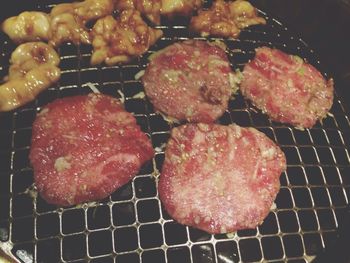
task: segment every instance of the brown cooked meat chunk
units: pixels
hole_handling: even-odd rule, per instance
[[[258,16],[257,11],[248,1],[242,0],[237,0],[233,2],[226,2],[222,0],[218,0],[213,3],[212,7],[208,10],[200,10],[198,16],[194,16],[191,20],[190,25],[191,30],[198,33],[203,36],[210,36],[208,35],[223,37],[229,37],[236,38],[239,34],[241,29],[247,27],[251,25],[261,24],[265,24],[266,22],[264,18]]]
[[[107,16],[97,21],[93,28],[92,32],[93,40],[92,44],[94,49],[91,59],[91,64],[94,65],[104,62],[108,65],[113,65],[122,62],[126,62],[133,58],[146,52],[149,48],[152,45],[162,36],[163,32],[158,29],[154,29],[150,27],[142,20],[141,15],[137,10],[130,9],[128,10],[124,10],[116,20],[111,16]]]

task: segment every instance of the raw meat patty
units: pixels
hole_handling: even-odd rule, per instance
[[[38,115],[33,125],[32,143],[30,153],[30,160],[34,170],[35,183],[41,195],[48,203],[65,206],[77,204],[83,202],[96,200],[104,198],[129,181],[139,170],[142,165],[153,157],[154,151],[148,138],[140,129],[132,115],[124,110],[120,101],[106,95],[90,94],[82,96],[75,96],[57,100],[47,105]]]
[[[242,128],[236,125],[225,126],[214,124],[201,124],[188,124],[173,129],[165,153],[165,160],[163,165],[159,183],[159,191],[160,197],[169,215],[182,224],[189,225],[206,231],[210,233],[229,233],[240,229],[253,228],[260,224],[269,212],[280,186],[279,178],[281,173],[286,169],[286,158],[278,146],[262,133],[253,128]]]
[[[165,114],[178,120],[187,120],[193,122],[212,122],[221,116],[227,108],[229,99],[232,93],[230,81],[233,77],[227,56],[223,48],[205,41],[188,40],[180,43],[173,44],[153,55],[142,79],[145,89],[146,94],[156,109]]]
[[[331,107],[333,102],[333,79],[326,81],[321,74],[311,65],[303,61],[300,57],[286,54],[279,50],[266,47],[257,48],[255,58],[244,67],[243,78],[240,88],[243,95],[252,101],[254,105],[270,116],[272,120],[291,124],[299,128],[310,128],[315,124],[317,120],[324,118]]]

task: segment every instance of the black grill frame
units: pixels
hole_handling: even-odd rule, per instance
[[[281,175],[281,189],[276,200],[276,205],[262,225],[253,230],[239,231],[233,235],[210,235],[202,231],[180,225],[173,221],[162,208],[157,191],[157,179],[164,156],[163,146],[169,137],[169,132],[173,125],[166,122],[153,108],[147,98],[133,99],[134,95],[144,90],[140,81],[134,79],[134,75],[147,67],[147,57],[152,53],[172,43],[190,38],[203,39],[188,33],[186,21],[180,20],[174,22],[164,21],[160,27],[164,32],[162,39],[145,54],[124,65],[109,67],[103,65],[95,67],[88,65],[92,47],[67,44],[60,47],[62,76],[60,82],[41,94],[36,100],[13,112],[0,114],[0,240],[13,245],[12,253],[19,259],[40,262],[143,262],[257,262],[310,262],[313,256],[331,245],[336,238],[336,231],[349,203],[350,193],[350,180],[348,176],[350,169],[349,147],[350,141],[350,124],[343,100],[335,93],[334,104],[328,117],[311,129],[299,130],[270,120],[239,95],[229,103],[229,108],[217,123],[226,124],[234,122],[243,126],[252,126],[263,132],[278,144],[287,155],[288,170]],[[159,147],[154,159],[142,168],[133,180],[104,200],[74,207],[62,208],[49,205],[33,192],[33,177],[28,158],[32,123],[39,109],[56,98],[89,93],[88,83],[92,83],[103,93],[120,98],[120,90],[125,96],[125,108],[135,116],[143,131],[149,135],[154,147]],[[243,65],[254,56],[254,49],[262,44],[304,57],[328,78],[327,71],[313,50],[299,37],[277,20],[260,10],[268,25],[251,27],[242,31],[238,40],[224,40],[230,50],[228,54],[233,67],[242,69]],[[1,77],[7,74],[9,57],[15,46],[2,34],[0,39],[1,55]],[[48,11],[53,5],[33,3],[33,9]]]

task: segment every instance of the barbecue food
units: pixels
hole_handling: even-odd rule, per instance
[[[130,9],[136,9],[150,21],[154,24],[159,25],[160,23],[161,0],[118,0],[120,1],[116,1],[116,9],[122,11]]]
[[[59,80],[60,76],[60,69],[53,65],[48,63],[44,63],[28,71],[23,77],[11,79],[0,86],[0,111],[9,111],[19,107],[35,99],[38,94]]]
[[[192,12],[196,10],[201,7],[202,3],[202,0],[162,0],[162,5],[161,14],[163,15],[170,16],[179,15],[188,16],[192,14]]]
[[[94,65],[104,62],[108,65],[113,65],[122,62],[126,62],[137,56],[142,54],[162,36],[162,31],[160,30],[151,28],[143,21],[139,12],[135,10],[130,9],[122,12],[116,21],[112,16],[107,16],[98,20],[92,29],[93,40],[92,44],[94,49],[91,59],[91,64]]]
[[[254,228],[261,223],[267,215],[280,188],[279,178],[281,173],[286,169],[286,160],[282,151],[267,136],[253,128],[242,128],[236,125],[225,126],[214,124],[187,124],[173,129],[166,150],[158,187],[160,198],[167,212],[179,223],[195,227],[210,233],[229,233],[241,229]]]
[[[11,55],[9,71],[9,75],[4,78],[5,83],[0,86],[0,111],[9,111],[21,106],[35,99],[38,94],[59,80],[60,76],[60,69],[57,67],[60,61],[60,58],[54,49],[45,43],[41,42],[30,42],[19,45]]]
[[[48,14],[42,12],[30,11],[25,11],[18,15],[19,16],[14,16],[7,19],[2,23],[1,28],[10,38],[14,42],[18,44],[21,43],[31,41],[37,41],[41,40],[46,41],[49,39],[50,29],[50,18]]]
[[[56,47],[62,44],[67,42],[71,42],[75,44],[90,44],[91,42],[89,32],[88,30],[80,20],[76,18],[73,14],[69,13],[63,13],[52,17],[51,25],[50,42],[52,45]]]
[[[225,52],[221,47],[204,41],[189,40],[181,43],[176,43],[165,48],[152,56],[149,64],[142,79],[146,94],[156,109],[165,114],[178,120],[187,120],[193,122],[213,122],[222,115],[227,108],[229,99],[232,93],[231,89],[233,76],[229,62]]]
[[[58,66],[60,62],[60,59],[57,53],[52,47],[45,43],[41,42],[30,42],[19,45],[11,55],[9,71],[9,75],[7,79],[11,80],[12,79],[21,78],[25,76],[29,71],[41,65],[46,63],[50,64],[54,66]]]
[[[91,42],[89,32],[90,30],[86,27],[86,23],[97,20],[97,19],[113,13],[114,9],[114,5],[113,0],[84,0],[86,1],[79,2],[59,4],[54,7],[49,14],[34,11],[24,12],[17,16],[11,17],[5,20],[2,25],[2,30],[16,43],[21,43],[31,41],[39,41],[37,40],[49,41],[52,45],[56,47],[65,42],[72,42],[75,44],[90,44]]]
[[[327,114],[332,105],[334,88],[332,79],[326,81],[319,71],[299,57],[293,55],[289,55],[279,50],[266,47],[261,47],[256,50],[255,58],[252,61],[245,65],[243,73],[243,80],[240,87],[241,91],[244,96],[252,101],[255,106],[263,111],[273,120],[290,124],[299,128],[310,128],[319,120],[323,119]]]
[[[256,8],[253,7],[248,1],[244,0],[237,0],[233,2],[226,2],[222,0],[218,0],[213,3],[212,7],[208,10],[200,10],[198,16],[192,17],[190,24],[190,29],[195,32],[199,33],[203,36],[207,36],[212,35],[212,36],[229,37],[235,38],[239,36],[240,30],[251,25],[261,24],[265,24],[266,22],[264,18],[258,17]]]
[[[89,201],[99,200],[106,197],[123,185],[136,175],[142,165],[153,157],[154,151],[150,141],[137,124],[134,117],[123,109],[121,102],[109,96],[98,94],[81,95],[57,100],[44,107],[37,117],[33,125],[32,143],[29,157],[34,170],[35,183],[42,197],[49,203],[63,206],[67,206]]]
[[[76,2],[65,4],[60,4],[55,6],[51,11],[50,16],[56,16],[65,13],[69,13],[73,14],[80,20],[85,24],[90,21],[93,21],[105,16],[113,13],[114,9],[114,4],[112,0],[87,0],[80,2]]]
[[[136,9],[150,21],[154,24],[159,25],[160,23],[160,19],[161,15],[170,17],[178,15],[189,16],[202,5],[202,0],[175,0],[177,1],[169,0],[121,0],[116,2],[116,8],[119,10]]]
[[[63,43],[68,42],[72,42],[75,44],[90,44],[91,42],[89,32],[90,30],[86,27],[86,23],[108,15],[112,14],[114,7],[112,0],[87,0],[80,2],[68,3],[56,5],[51,11],[50,15],[52,19],[51,24],[50,42],[55,46],[58,46]]]

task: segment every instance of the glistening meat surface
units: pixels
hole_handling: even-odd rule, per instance
[[[160,176],[159,187],[160,197],[168,213],[180,223],[198,228],[211,233],[229,233],[240,229],[253,228],[260,224],[269,212],[280,186],[279,178],[281,173],[286,169],[286,160],[282,151],[267,136],[253,128],[243,128],[236,125],[225,126],[214,124],[188,124],[173,129],[165,153],[165,159]]]
[[[226,53],[222,48],[204,41],[193,40],[189,40],[169,46],[153,55],[144,75],[142,79],[145,89],[146,94],[156,109],[165,114],[178,120],[187,120],[191,122],[213,122],[222,115],[227,108],[229,99],[232,93],[233,80],[233,76]]]
[[[319,120],[325,118],[332,105],[334,88],[332,79],[326,81],[323,77],[320,72],[311,65],[302,60],[300,57],[286,54],[279,50],[266,47],[256,48],[256,53],[255,57],[252,61],[245,65],[243,73],[243,80],[240,87],[241,91],[244,96],[252,101],[255,106],[263,111],[273,120],[290,124],[299,128],[311,128]]]
[[[140,129],[132,115],[124,110],[120,101],[106,95],[91,94],[59,99],[47,105],[38,115],[33,125],[33,131],[30,155],[30,160],[34,170],[35,183],[42,197],[49,203],[65,206],[77,204],[82,202],[98,200],[106,197],[123,185],[136,175],[142,165],[153,157],[154,151],[149,139]]]

